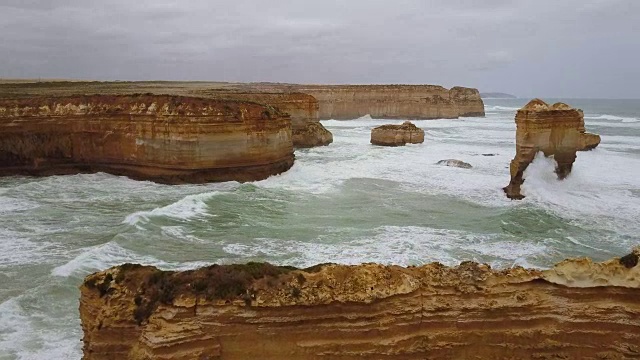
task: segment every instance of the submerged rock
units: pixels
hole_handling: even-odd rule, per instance
[[[516,156],[511,162],[510,169],[511,179],[509,185],[503,188],[508,198],[515,199],[522,199],[521,186],[524,181],[523,174],[538,152],[542,151],[546,157],[553,156],[557,164],[556,172],[559,179],[563,179],[569,175],[576,157],[576,152],[580,150],[590,150],[599,144],[600,137],[585,132],[583,112],[563,103],[557,103],[551,106],[539,99],[534,99],[517,112],[515,120],[517,126],[516,135]]]
[[[371,134],[371,143],[375,145],[386,146],[402,146],[408,143],[414,144],[423,143],[424,141],[424,131],[409,121],[407,121],[400,125],[383,125],[372,129]]]
[[[630,255],[599,263],[583,258],[566,260],[545,271],[517,267],[495,271],[487,265],[465,262],[456,267],[447,267],[438,263],[406,268],[392,265],[366,264],[354,266],[326,264],[304,269],[258,264],[214,266],[183,272],[164,271],[148,266],[126,264],[87,276],[80,288],[80,316],[84,337],[84,359],[317,359],[327,357],[333,359],[463,359],[472,354],[479,359],[580,358],[622,358],[640,352],[640,305],[637,300],[640,289],[640,268],[637,249]]]
[[[453,167],[463,168],[467,169],[472,168],[472,165],[463,161],[454,159],[448,159],[444,160],[437,161],[437,165],[443,165]]]

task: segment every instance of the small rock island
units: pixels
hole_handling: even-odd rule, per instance
[[[385,146],[403,146],[407,144],[418,144],[424,142],[424,131],[409,121],[405,121],[402,125],[395,125],[389,124],[376,127],[372,129],[370,142],[374,145]]]

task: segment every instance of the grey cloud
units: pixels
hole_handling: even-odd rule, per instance
[[[143,0],[133,1],[55,0],[0,0],[0,77],[34,77],[147,80],[151,79],[308,82],[319,83],[437,83],[447,86],[460,85],[473,86],[485,90],[512,92],[524,96],[611,97],[640,97],[636,84],[640,79],[636,65],[640,59],[640,45],[637,38],[640,15],[640,2],[633,0],[524,0],[518,1],[496,0],[397,0],[392,2],[379,0],[321,1],[285,0],[262,1],[256,0]]]

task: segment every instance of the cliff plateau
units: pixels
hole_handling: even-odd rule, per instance
[[[0,100],[0,175],[41,175],[70,174],[101,171],[133,178],[173,184],[236,180],[241,181],[259,180],[291,168],[294,160],[291,136],[291,120],[288,116],[271,107],[249,102],[148,94],[144,95],[105,95],[29,98]]]
[[[454,119],[460,117],[485,116],[484,104],[477,89],[461,87],[454,87],[449,90],[441,86],[435,85],[307,85],[285,84],[246,84],[251,88],[266,91],[292,91],[305,93],[314,96],[319,102],[319,116],[320,120],[331,119],[347,120],[369,115],[373,118],[392,119]]]
[[[81,287],[80,314],[82,322],[85,360],[124,359],[389,359],[621,359],[640,357],[640,267],[638,263],[640,248],[628,255],[600,263],[584,258],[566,260],[545,271],[520,268],[493,270],[488,265],[466,262],[452,268],[435,263],[409,268],[372,264],[350,266],[326,264],[302,270],[256,263],[223,266],[217,265],[185,272],[169,272],[146,266],[127,264],[88,276]]]
[[[557,164],[556,173],[561,180],[568,176],[575,160],[577,151],[594,149],[600,142],[600,136],[585,132],[584,117],[582,110],[575,109],[564,103],[557,103],[551,106],[539,99],[534,99],[518,111],[515,118],[516,126],[516,157],[511,161],[510,168],[511,179],[509,185],[503,188],[508,198],[515,199],[522,199],[521,186],[524,181],[524,171],[534,159],[537,153],[541,151],[548,157],[553,156]]]

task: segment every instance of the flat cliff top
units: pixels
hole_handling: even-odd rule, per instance
[[[101,94],[125,94],[146,93],[191,96],[199,94],[206,95],[208,91],[213,95],[212,91],[245,92],[249,93],[260,92],[282,93],[299,92],[318,90],[369,90],[373,91],[382,90],[415,90],[445,92],[449,90],[439,85],[425,85],[391,84],[369,85],[348,85],[297,84],[275,83],[238,83],[214,82],[147,81],[134,82],[124,81],[105,82],[93,81],[49,81],[41,82],[15,81],[13,82],[0,82],[0,99],[31,97],[41,95],[55,95],[59,96],[68,95]],[[451,89],[466,90],[477,92],[475,88],[455,87]]]
[[[0,118],[51,116],[107,115],[111,116],[124,115],[191,116],[224,116],[233,115],[242,117],[244,112],[265,112],[264,116],[281,115],[276,108],[266,108],[262,105],[253,102],[236,100],[209,99],[205,98],[165,95],[143,94],[134,94],[132,95],[90,95],[37,97],[10,99],[0,99]]]
[[[365,264],[354,266],[324,264],[305,269],[276,266],[264,263],[250,263],[243,265],[215,265],[195,270],[179,272],[163,271],[154,267],[131,264],[126,264],[87,276],[82,287],[87,291],[99,291],[101,297],[134,297],[137,306],[133,315],[138,323],[145,321],[158,305],[165,304],[189,306],[195,302],[222,305],[230,304],[273,307],[299,305],[312,306],[336,302],[349,303],[369,303],[397,295],[410,293],[418,289],[436,289],[449,288],[461,293],[488,292],[507,284],[542,282],[577,288],[608,287],[640,288],[640,267],[638,263],[640,248],[627,255],[597,264],[588,258],[570,259],[559,263],[549,270],[526,269],[519,267],[502,270],[495,270],[484,264],[465,262],[456,267],[447,267],[437,262],[417,267],[388,266],[377,264]]]

